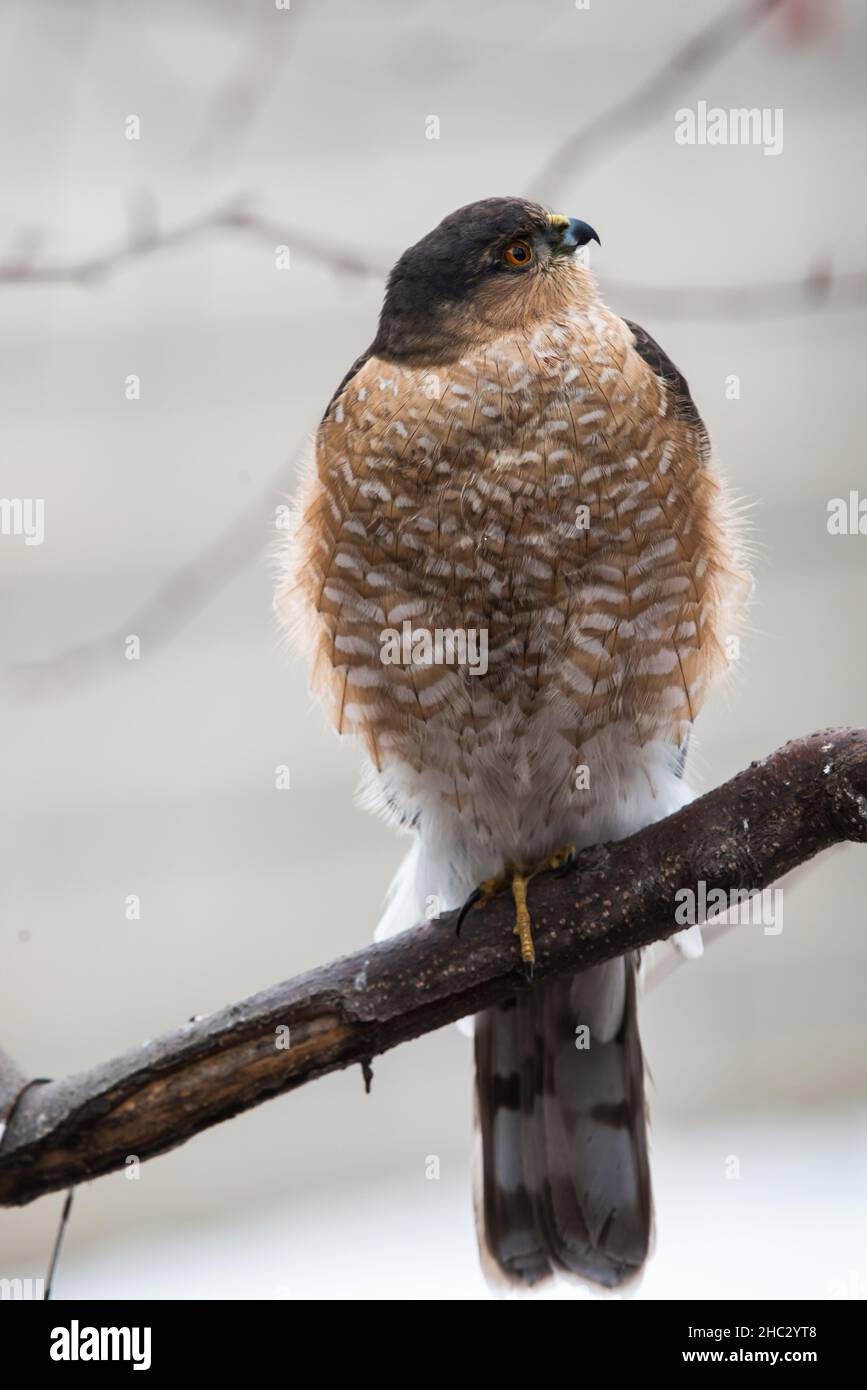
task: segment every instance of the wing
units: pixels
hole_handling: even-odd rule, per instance
[[[698,437],[699,453],[702,463],[710,456],[710,443],[707,430],[691,396],[687,380],[652,336],[638,324],[628,320],[624,321],[633,334],[635,350],[665,387],[674,403],[676,417],[696,430]]]
[[[370,347],[357,357],[340,382],[333,394],[322,416],[323,421],[328,418],[330,411],[349,383],[370,359],[374,350]]]

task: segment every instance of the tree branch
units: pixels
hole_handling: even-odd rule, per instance
[[[516,954],[510,898],[503,896],[469,917],[457,941],[454,913],[261,992],[101,1066],[56,1082],[34,1082],[20,1090],[0,1145],[0,1204],[13,1206],[123,1166],[131,1154],[143,1160],[182,1143],[203,1129],[336,1069],[359,1063],[368,1067],[371,1057],[528,988]],[[792,742],[676,814],[621,842],[593,847],[581,853],[573,873],[538,880],[531,892],[539,979],[581,970],[676,933],[675,893],[703,881],[710,890],[759,890],[836,842],[867,840],[867,730],[836,730]],[[289,1028],[289,1047],[280,1046],[281,1029]]]

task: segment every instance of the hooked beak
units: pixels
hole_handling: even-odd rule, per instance
[[[594,240],[601,245],[598,233],[587,223],[578,219],[551,214],[549,218],[553,251],[557,254],[568,254]]]

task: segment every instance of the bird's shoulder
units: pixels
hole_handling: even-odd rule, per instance
[[[652,335],[640,325],[625,318],[623,321],[632,334],[634,349],[666,389],[673,402],[676,417],[685,424],[695,429],[699,435],[702,456],[706,457],[710,449],[709,440],[706,427],[692,397],[687,379]]]
[[[348,386],[353,380],[372,359],[373,355],[372,345],[358,356],[346,372],[334,391],[322,416],[322,422],[326,421],[331,414],[334,407]]]

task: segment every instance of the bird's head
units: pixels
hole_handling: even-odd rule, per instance
[[[595,231],[584,221],[555,214],[535,203],[517,198],[490,198],[459,208],[402,255],[391,272],[374,349],[380,355],[403,361],[421,357],[430,360],[459,356],[471,345],[478,345],[509,332],[532,329],[536,323],[565,307],[584,307],[594,296],[592,277],[574,253],[591,240],[600,241]]]

